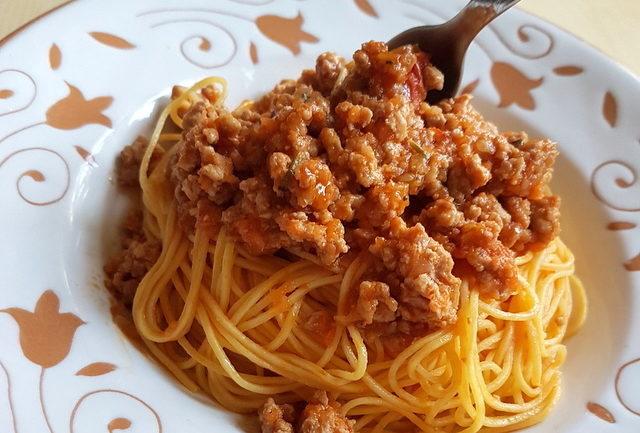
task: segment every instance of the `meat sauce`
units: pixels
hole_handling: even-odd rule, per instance
[[[517,287],[516,256],[545,247],[559,232],[559,197],[546,194],[557,152],[556,144],[547,139],[531,140],[522,132],[500,132],[470,105],[471,96],[464,95],[432,105],[423,101],[428,91],[442,88],[443,76],[429,61],[428,55],[408,45],[389,52],[382,42],[368,42],[355,52],[351,63],[331,52],[320,55],[313,70],[304,71],[298,80],[285,80],[255,102],[232,111],[216,103],[222,96],[216,88],[203,89],[202,98],[184,114],[182,139],[169,164],[168,176],[173,184],[181,224],[188,233],[197,225],[215,234],[223,225],[247,250],[257,255],[296,250],[314,255],[323,266],[340,271],[359,256],[369,264],[367,272],[352,289],[353,312],[345,320],[359,325],[369,337],[381,337],[398,349],[416,337],[451,324],[456,320],[461,279],[466,280],[485,296],[505,298]],[[123,251],[107,266],[112,290],[130,304],[136,284],[158,254],[159,245],[131,233]],[[120,173],[135,177],[140,153],[135,147],[123,151]],[[318,313],[309,327],[331,328],[325,312]]]

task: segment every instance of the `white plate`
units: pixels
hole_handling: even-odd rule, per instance
[[[358,0],[273,1],[269,0],[187,1],[120,0],[107,2],[76,1],[42,18],[4,44],[0,50],[0,394],[0,432],[87,432],[124,430],[128,432],[233,432],[245,429],[248,421],[219,409],[208,400],[187,393],[120,334],[109,314],[109,299],[102,283],[102,264],[113,249],[120,203],[112,178],[114,158],[120,149],[147,130],[173,83],[188,83],[207,75],[220,75],[230,80],[230,105],[266,92],[282,77],[295,77],[322,52],[330,49],[348,57],[363,40],[385,40],[408,26],[438,22],[453,15],[463,2]],[[503,129],[525,129],[533,136],[547,136],[559,142],[562,151],[552,185],[563,198],[563,238],[576,254],[577,271],[587,287],[591,310],[585,327],[569,344],[562,401],[548,419],[531,431],[585,432],[590,431],[638,432],[640,424],[640,226],[640,81],[570,34],[517,10],[512,10],[483,32],[470,50],[463,83],[477,83],[475,106]]]

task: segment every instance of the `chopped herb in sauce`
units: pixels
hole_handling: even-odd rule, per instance
[[[418,154],[424,157],[425,160],[428,160],[430,156],[431,155],[418,144],[413,140],[408,138],[408,142],[414,151]]]

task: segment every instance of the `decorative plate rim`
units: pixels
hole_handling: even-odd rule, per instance
[[[14,318],[23,314],[42,315],[42,317],[52,317],[57,318],[64,317],[64,321],[71,335],[71,340],[63,344],[67,348],[67,353],[57,353],[58,357],[65,355],[61,358],[51,358],[52,354],[44,356],[32,347],[26,346],[22,346],[22,353],[35,364],[41,367],[39,383],[40,389],[40,398],[42,404],[42,392],[43,380],[45,373],[49,368],[57,366],[69,353],[71,346],[71,342],[73,335],[77,330],[81,333],[87,323],[75,314],[69,311],[71,306],[68,298],[65,305],[61,306],[61,298],[56,293],[59,289],[54,291],[48,290],[43,291],[37,301],[32,304],[19,309],[23,311],[18,314],[17,310],[9,313]],[[571,40],[570,45],[575,44],[583,46],[587,49],[594,53],[600,63],[605,63],[607,69],[614,68],[618,71],[622,71],[640,90],[640,78],[623,65],[610,57],[600,49],[585,41],[581,38],[558,25],[550,22],[532,13],[519,9],[519,13],[527,17],[531,17],[535,21],[544,23],[556,32],[562,35],[557,38],[567,38]],[[95,126],[102,125],[104,126],[111,125],[112,120],[122,120],[113,115],[110,117],[105,116],[102,111],[108,107],[111,103],[113,98],[109,101],[109,97],[98,95],[90,94],[85,95],[82,90],[67,82],[68,90],[69,94],[55,103],[61,103],[72,98],[85,104],[92,104],[94,111],[90,122],[84,125],[91,124]],[[69,165],[65,161],[67,173],[67,186],[63,193],[58,200],[63,198],[68,190],[72,188],[74,183],[81,183],[77,179],[82,179],[89,169],[89,167],[97,167],[101,169],[93,158],[93,154],[84,147],[78,144],[75,148],[76,153],[87,163],[80,168],[76,167],[78,164],[73,164],[76,176],[76,181],[71,181],[70,176]],[[0,54],[9,41],[46,17],[52,17],[66,10],[65,6],[75,5],[82,3],[69,0],[48,11],[36,17],[10,33],[0,40]],[[80,377],[95,377],[100,379],[105,376],[120,368],[113,363],[105,360],[97,360],[76,370],[75,376]],[[73,432],[73,421],[76,411],[81,404],[85,404],[85,398],[89,400],[99,392],[104,393],[118,393],[141,403],[144,409],[145,404],[154,416],[158,424],[158,429],[162,431],[162,424],[156,410],[150,406],[138,397],[124,390],[105,389],[97,390],[87,392],[77,403],[74,407],[70,424],[70,428]],[[625,166],[626,162],[622,160],[610,160],[597,166],[592,173],[586,173],[586,171],[576,169],[580,174],[584,174],[586,179],[590,179],[591,190],[593,194],[599,201],[599,205],[605,209],[603,212],[609,216],[612,214],[611,209],[617,209],[597,195],[600,195],[597,183],[594,179],[597,173],[601,173],[597,176],[605,176],[599,170],[606,164],[612,163],[621,166]],[[620,412],[612,411],[595,401],[587,401],[587,410],[604,421],[609,422],[619,422],[619,426],[633,425],[627,423],[629,418],[627,413],[622,416]],[[607,392],[609,394],[615,394],[619,400],[629,413],[640,416],[640,413],[636,407],[625,403],[624,399],[620,397],[620,391],[618,385],[624,375],[622,370],[628,367],[637,364],[640,358],[634,358],[626,361],[615,373],[615,387]],[[603,114],[606,121],[613,127],[617,120],[617,111],[620,107],[619,102],[616,102],[615,95],[608,96],[609,90],[605,96],[603,110]],[[93,32],[92,36],[94,40],[106,46],[116,47],[120,45],[126,48],[126,44],[132,45],[129,41],[108,33]],[[527,81],[532,86],[529,90],[535,89],[536,78],[531,78],[531,71],[527,71],[529,75],[523,74],[518,70],[515,72],[505,67],[500,72]],[[620,221],[616,220],[610,222],[607,228],[611,233],[615,232],[618,236],[620,230],[630,229],[629,224],[636,224],[628,221]],[[112,419],[108,425],[110,430],[123,429],[129,428],[131,424],[126,417]],[[627,188],[632,185],[637,179],[629,180],[629,176],[627,176],[623,173],[617,172],[615,181],[619,188]],[[40,172],[32,171],[23,173],[16,181],[16,185],[26,176],[39,183],[38,176],[44,176]],[[73,125],[65,124],[59,117],[49,121],[54,123],[58,129],[62,130]],[[10,158],[14,155],[29,149],[18,149],[7,156],[0,157],[0,168]],[[576,72],[568,69],[558,72],[554,69],[554,73],[559,76],[569,76]],[[110,140],[115,132],[112,129],[110,132],[100,135],[98,140]],[[49,59],[52,69],[58,69],[54,66],[56,53],[50,50],[49,55]],[[5,304],[0,304],[0,313],[7,313],[7,311],[17,309],[13,307],[9,308]],[[10,387],[9,376],[7,370],[0,360],[0,370],[4,370],[7,378],[7,387]],[[51,157],[55,158],[56,150],[48,149],[44,147],[40,149],[51,153]],[[3,375],[0,373],[0,398],[2,395],[2,381]],[[19,332],[21,332],[25,329],[17,318]],[[0,143],[13,134],[12,133],[7,136],[0,137]],[[0,407],[0,428],[2,425],[2,411]],[[512,102],[517,107],[528,109],[522,105]],[[23,198],[26,202],[34,204],[33,200]],[[4,320],[5,314],[0,314],[0,320]],[[10,409],[13,411],[11,399],[9,399]],[[501,62],[497,62],[489,56],[491,61],[495,64]],[[51,430],[51,426],[47,417],[46,422]],[[200,75],[205,75],[207,71],[200,71]],[[638,265],[640,268],[640,255],[638,255]],[[18,186],[18,193],[22,196],[22,192]],[[43,411],[46,419],[47,415],[43,405]],[[56,406],[54,402],[49,402],[52,407]],[[539,73],[541,71],[533,71],[534,75]],[[358,3],[362,1],[367,2],[367,0],[356,0]],[[70,153],[68,149],[62,153]],[[70,194],[74,200],[76,195]],[[543,77],[549,77],[550,72]],[[64,162],[64,158],[58,154],[58,155]],[[606,167],[606,171],[613,167]],[[637,303],[636,298],[631,301]],[[16,420],[13,418],[14,428]],[[629,171],[634,174],[633,168]],[[625,212],[628,209],[620,209]],[[133,365],[137,361],[131,361]],[[636,291],[635,297],[639,296]],[[504,96],[498,92],[500,97]],[[520,112],[516,117],[522,115]],[[183,51],[183,56],[187,57]],[[48,202],[39,204],[48,204]],[[623,352],[619,350],[620,355]],[[49,110],[53,109],[52,105]],[[520,72],[519,76],[516,72]],[[121,114],[121,110],[117,113]],[[12,313],[16,313],[15,317]],[[0,399],[0,403],[4,401]]]

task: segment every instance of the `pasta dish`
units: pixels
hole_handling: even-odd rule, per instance
[[[130,310],[135,327],[150,353],[188,389],[206,393],[227,409],[242,413],[258,413],[263,433],[436,432],[512,431],[543,421],[558,399],[561,388],[561,369],[567,351],[563,339],[577,331],[585,317],[586,301],[582,285],[574,275],[574,256],[559,238],[560,199],[548,190],[558,146],[548,139],[529,139],[524,132],[500,132],[471,106],[469,94],[430,105],[424,101],[428,91],[442,88],[443,76],[429,61],[429,55],[410,45],[389,51],[384,43],[368,42],[355,52],[351,62],[329,52],[318,57],[314,70],[305,70],[297,80],[284,80],[265,96],[232,109],[225,107],[226,83],[221,77],[206,78],[188,89],[176,87],[149,140],[139,139],[121,152],[117,167],[120,184],[139,190],[140,206],[123,221],[123,248],[105,265],[108,289]]]

